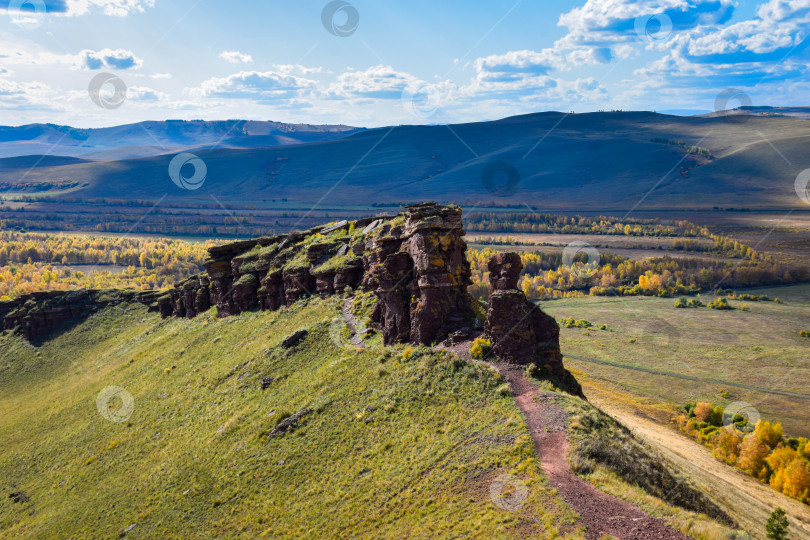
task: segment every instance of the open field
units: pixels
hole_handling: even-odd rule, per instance
[[[675,237],[671,238],[610,236],[602,235],[556,234],[528,234],[517,233],[507,235],[517,240],[521,244],[509,245],[506,249],[511,251],[526,252],[560,253],[567,246],[574,242],[582,242],[597,249],[602,253],[616,254],[634,261],[646,258],[667,256],[675,258],[684,258],[701,259],[715,261],[737,261],[741,259],[717,256],[710,253],[675,250],[671,249],[673,240],[682,240],[687,238]],[[503,235],[488,233],[469,233],[469,246],[475,249],[503,247],[491,244],[488,240],[494,240]],[[712,243],[706,239],[695,239],[702,245],[708,246]]]
[[[585,384],[591,382],[628,396],[643,406],[661,422],[667,422],[674,415],[676,407],[690,401],[709,401],[724,405],[736,401],[745,401],[757,408],[764,419],[782,422],[787,433],[797,436],[810,436],[810,398],[777,394],[770,390],[807,395],[810,378],[810,341],[798,335],[810,325],[810,284],[748,291],[778,298],[784,303],[729,301],[734,307],[746,303],[751,311],[719,311],[706,308],[676,309],[672,298],[633,297],[621,298],[572,298],[543,302],[540,307],[558,319],[572,316],[608,326],[608,331],[565,328],[561,329],[561,346],[566,357],[566,364],[580,373]],[[638,370],[633,367],[678,374],[705,380],[692,380]],[[760,388],[764,391],[738,387],[731,384]],[[706,304],[714,297],[701,297]]]

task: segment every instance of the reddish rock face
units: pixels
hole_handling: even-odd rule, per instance
[[[500,253],[493,256],[488,264],[491,291],[485,326],[485,335],[492,341],[492,353],[504,362],[522,365],[534,364],[564,390],[584,398],[578,381],[564,368],[559,343],[560,330],[557,321],[527,299],[523,292],[516,290],[517,279],[523,266],[517,253]]]
[[[488,264],[490,284],[492,290],[502,290],[517,289],[518,279],[523,267],[519,254],[509,252],[507,253],[498,253],[492,256]]]
[[[470,268],[465,256],[466,244],[462,239],[463,233],[460,208],[430,204],[409,206],[402,225],[382,224],[379,233],[370,240],[370,270],[363,284],[375,292],[379,300],[372,319],[382,327],[385,344],[407,341],[417,344],[429,344],[445,339],[450,333],[472,324],[474,317],[466,290],[470,282]]]
[[[425,204],[408,207],[404,214],[345,222],[279,237],[270,237],[238,242],[210,249],[205,274],[183,282],[161,299],[159,306],[163,316],[193,317],[211,305],[217,305],[219,316],[230,316],[252,308],[275,310],[316,294],[323,297],[342,293],[348,287],[373,291],[378,299],[372,318],[383,335],[385,343],[406,342],[425,344],[441,341],[454,331],[471,326],[474,317],[466,291],[470,280],[470,268],[465,256],[461,212],[459,207]]]

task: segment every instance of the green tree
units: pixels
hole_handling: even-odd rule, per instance
[[[772,513],[766,525],[767,538],[771,540],[788,540],[788,522],[785,511],[781,508],[777,508]]]

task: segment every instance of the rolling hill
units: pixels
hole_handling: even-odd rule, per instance
[[[335,140],[278,146],[201,149],[193,152],[206,162],[208,174],[203,188],[189,192],[176,187],[167,176],[171,155],[129,159],[58,164],[42,163],[35,167],[11,167],[6,160],[0,160],[0,182],[48,182],[55,178],[82,186],[71,191],[70,198],[103,198],[156,200],[163,196],[179,204],[211,200],[212,196],[225,203],[258,205],[283,198],[309,206],[322,200],[332,205],[368,204],[423,200],[464,202],[471,204],[490,202],[536,205],[545,209],[615,211],[638,209],[737,207],[763,209],[807,207],[795,194],[794,182],[797,174],[809,166],[810,122],[791,116],[734,115],[727,117],[679,117],[646,112],[607,112],[580,114],[549,112],[507,118],[499,121],[443,126],[397,126],[350,133]],[[232,145],[261,142],[262,136],[233,139]],[[489,184],[482,179],[487,173],[493,177]],[[184,141],[193,144],[190,134]]]
[[[168,120],[164,121],[149,121],[106,128],[85,129],[49,124],[33,124],[16,127],[0,126],[0,158],[44,154],[55,156],[85,157],[91,159],[121,159],[153,156],[208,146],[233,147],[267,147],[333,139],[359,130],[348,126],[289,124],[276,122],[231,120],[227,121],[192,121]]]

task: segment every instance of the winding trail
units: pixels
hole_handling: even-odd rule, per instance
[[[569,446],[566,434],[568,414],[555,401],[555,395],[544,392],[531,384],[520,367],[506,364],[492,364],[509,383],[518,406],[523,413],[545,474],[552,486],[556,488],[562,497],[580,516],[587,527],[586,539],[597,540],[608,534],[623,540],[639,540],[666,539],[689,540],[688,536],[667,526],[661,519],[651,517],[637,507],[601,491],[572,472],[567,458]]]

